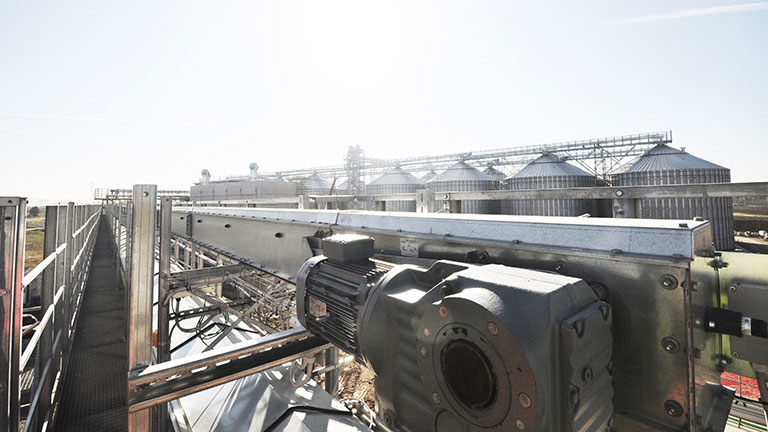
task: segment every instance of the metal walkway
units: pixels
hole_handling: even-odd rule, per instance
[[[94,261],[84,294],[82,310],[76,329],[69,365],[62,386],[63,391],[55,425],[55,431],[99,432],[127,430],[126,386],[128,365],[127,360],[127,344],[123,338],[126,334],[123,286],[117,286],[115,261],[111,248],[107,222],[101,222],[93,257]]]

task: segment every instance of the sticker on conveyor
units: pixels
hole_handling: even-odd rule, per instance
[[[327,315],[327,307],[326,303],[311,296],[309,298],[309,311],[312,316],[317,317],[323,317]]]
[[[417,240],[405,238],[400,238],[400,251],[402,256],[417,257],[419,256],[419,245]]]

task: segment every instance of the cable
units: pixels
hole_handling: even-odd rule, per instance
[[[199,332],[199,329],[196,324],[196,326],[192,328],[186,328],[180,325],[181,318],[180,320],[178,317],[178,313],[179,300],[177,299],[175,308],[173,305],[173,301],[171,301],[171,308],[173,312],[177,317],[175,320],[175,326],[181,331],[187,333],[195,333]]]

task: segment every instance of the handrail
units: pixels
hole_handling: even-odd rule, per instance
[[[42,334],[42,332],[48,324],[52,316],[56,305],[63,294],[64,286],[63,284],[57,291],[52,304],[47,309],[44,316],[40,321],[28,344],[21,357],[20,370],[23,370],[28,362],[37,346]]]
[[[100,210],[96,212],[92,215],[89,218],[77,231],[73,232],[72,237],[72,238],[76,238],[76,237],[81,231],[85,229],[85,228],[90,222],[93,218],[99,214],[100,214]]]
[[[21,409],[20,400],[20,378],[22,371],[36,361],[34,394],[27,410],[24,430],[37,431],[52,427],[61,394],[60,385],[69,363],[69,348],[76,323],[77,312],[82,306],[83,291],[92,265],[92,259],[102,206],[66,204],[46,206],[44,253],[48,255],[25,275],[21,257],[24,251],[25,215],[26,200],[18,197],[5,197],[0,210],[12,224],[13,236],[0,237],[0,248],[13,250],[0,263],[0,271],[5,277],[1,289],[19,296],[31,287],[34,281],[42,280],[40,304],[36,309],[41,319],[32,327],[29,342],[21,346],[21,314],[29,311],[19,302],[0,302],[0,336],[0,348],[5,355],[0,357],[0,368],[10,372],[8,383],[0,383],[0,396],[9,403],[7,412],[0,413],[0,424],[19,431]]]
[[[80,250],[79,250],[77,255],[73,261],[70,271],[73,271],[78,263],[83,253],[87,247],[92,234],[96,226],[95,223],[91,228]]]
[[[31,271],[26,275],[22,279],[22,288],[26,287],[40,275],[55,259],[58,255],[66,249],[68,243],[62,243],[54,252],[50,254]]]

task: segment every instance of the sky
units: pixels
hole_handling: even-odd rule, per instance
[[[0,5],[0,196],[19,195],[38,201],[89,201],[94,187],[127,187],[139,183],[155,183],[162,189],[184,189],[199,179],[202,167],[210,170],[213,177],[248,174],[248,163],[257,162],[263,172],[341,163],[348,146],[360,144],[368,157],[391,158],[458,152],[668,130],[673,130],[673,145],[731,169],[733,182],[768,181],[768,2],[653,0],[640,2],[543,0],[525,2],[468,0],[292,1],[38,1],[7,0]]]

